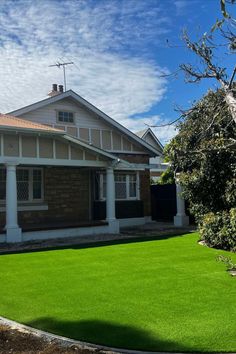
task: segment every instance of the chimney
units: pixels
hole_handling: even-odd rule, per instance
[[[63,93],[64,89],[63,91],[63,85],[58,85],[59,93]]]
[[[61,93],[57,90],[57,86],[59,86],[57,84],[53,84],[52,86],[52,90],[48,93],[48,96],[53,97],[51,96],[55,96]]]

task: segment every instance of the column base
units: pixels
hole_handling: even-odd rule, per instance
[[[107,221],[109,225],[109,233],[114,234],[118,234],[120,231],[120,227],[119,220],[115,219],[111,219],[113,220],[107,220]]]
[[[11,243],[21,242],[22,240],[22,232],[21,228],[17,227],[7,227],[6,230],[6,242]]]
[[[174,225],[177,227],[181,227],[190,225],[189,224],[189,217],[185,215],[176,215],[174,218]]]

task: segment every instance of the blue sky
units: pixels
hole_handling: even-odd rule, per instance
[[[216,19],[221,17],[219,0],[66,0],[0,0],[0,112],[7,112],[46,97],[52,83],[63,83],[63,72],[56,68],[48,67],[58,61],[74,61],[75,65],[68,67],[67,74],[68,88],[72,89],[133,131],[144,129],[146,124],[164,124],[176,118],[178,114],[174,109],[176,104],[186,109],[210,87],[216,87],[214,82],[206,81],[196,85],[186,84],[181,73],[176,77],[163,78],[161,74],[175,72],[180,64],[189,62],[199,64],[194,56],[185,49],[180,39],[183,28],[187,29],[190,35],[194,38],[209,30]],[[156,133],[164,144],[176,133],[174,126],[154,129]],[[218,63],[233,68],[233,57],[223,55],[224,48],[217,53]],[[167,45],[167,39],[171,45]]]

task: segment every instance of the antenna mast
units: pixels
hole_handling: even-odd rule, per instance
[[[63,67],[64,83],[64,87],[66,92],[66,70],[65,70],[67,65],[70,65],[75,63],[73,62],[67,62],[63,63],[57,62],[56,64],[50,65],[48,66],[51,67],[58,67],[60,69],[62,67]]]

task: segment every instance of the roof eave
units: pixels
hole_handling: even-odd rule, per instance
[[[50,135],[63,135],[66,134],[62,131],[53,131],[40,129],[34,128],[25,128],[21,127],[5,126],[0,126],[0,131],[6,131],[17,132],[34,133],[38,133]]]

